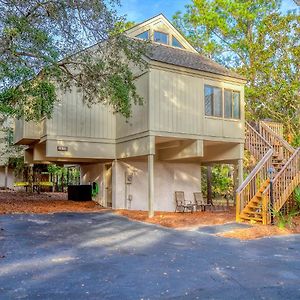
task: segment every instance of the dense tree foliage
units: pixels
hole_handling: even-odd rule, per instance
[[[178,13],[173,17],[176,25],[199,51],[228,67],[234,69],[248,79],[245,91],[247,119],[253,119],[270,118],[285,124],[286,134],[293,137],[293,142],[297,144],[297,136],[300,132],[300,38],[299,15],[295,12],[283,15],[280,11],[281,0],[255,0],[251,1],[237,0],[193,0],[191,4],[186,6],[186,13]]]
[[[105,1],[101,0],[70,1],[56,0],[0,0],[0,113],[19,117],[23,115],[28,119],[39,119],[43,116],[50,116],[57,97],[57,88],[67,89],[74,86],[82,93],[84,101],[89,104],[102,102],[112,107],[114,111],[122,113],[126,117],[130,116],[132,103],[141,103],[143,99],[137,94],[134,82],[134,76],[128,64],[134,64],[143,68],[147,67],[141,58],[146,46],[130,40],[120,33],[129,25],[122,18],[117,16],[115,9],[118,4],[118,0]]]
[[[216,199],[217,198],[227,198],[232,197],[234,186],[234,171],[232,166],[228,165],[214,165],[211,170],[212,172],[211,180],[212,190],[212,197]],[[207,195],[207,167],[202,167],[202,173],[201,171],[202,176],[201,179],[202,191],[204,195]]]

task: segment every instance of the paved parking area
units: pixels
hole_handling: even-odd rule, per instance
[[[0,240],[0,299],[155,299],[300,299],[300,235],[267,238],[253,241],[242,241],[222,238],[204,232],[166,229],[159,226],[130,221],[122,217],[105,212],[77,214],[70,213],[47,215],[0,215]]]

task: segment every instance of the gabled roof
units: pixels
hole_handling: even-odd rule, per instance
[[[177,66],[188,68],[195,70],[226,76],[243,80],[246,78],[234,72],[206,57],[197,53],[191,52],[184,50],[153,43],[150,44],[146,55],[149,59],[160,62]]]
[[[145,55],[151,60],[173,65],[191,69],[230,77],[242,80],[246,80],[244,77],[230,70],[208,58],[198,53],[197,51],[177,29],[172,24],[163,14],[159,14],[125,31],[125,34],[131,38],[136,39],[136,36],[143,32],[148,31],[152,33],[156,30],[165,30],[168,34],[177,38],[184,48],[173,47],[170,43],[168,45],[152,42],[149,46],[148,53]],[[154,36],[149,36],[152,41]]]
[[[188,41],[174,26],[163,14],[159,14],[147,20],[132,27],[124,32],[129,37],[133,38],[138,34],[146,30],[149,30],[149,28],[154,28],[158,25],[162,25],[168,28],[168,32],[178,39],[183,46],[184,49],[197,53],[196,49],[191,45]]]

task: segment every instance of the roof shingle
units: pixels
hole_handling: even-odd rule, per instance
[[[236,73],[205,57],[199,54],[180,49],[178,49],[171,47],[158,44],[150,44],[146,56],[152,60],[169,64],[188,68],[192,69],[230,77],[245,80],[245,77]]]

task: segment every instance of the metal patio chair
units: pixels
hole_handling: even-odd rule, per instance
[[[198,210],[200,208],[201,211],[205,211],[208,206],[210,209],[210,211],[213,207],[214,206],[210,203],[207,203],[207,201],[205,201],[201,192],[194,192],[193,195],[194,193],[194,198],[196,210]]]
[[[184,192],[182,191],[175,191],[175,199],[176,205],[175,212],[178,212],[176,211],[182,212],[191,211],[191,213],[193,213],[195,205],[195,204],[192,203],[192,201],[188,201],[185,199]]]

